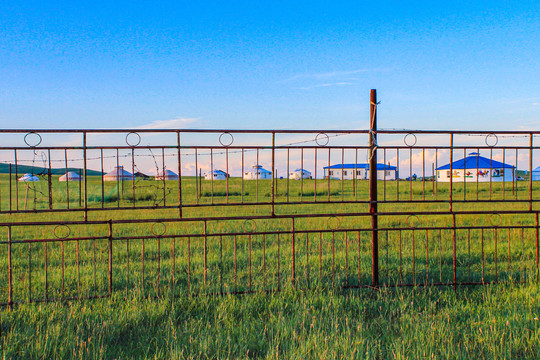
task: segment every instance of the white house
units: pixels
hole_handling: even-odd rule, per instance
[[[76,172],[70,171],[65,174],[61,176],[60,176],[58,180],[62,182],[71,181],[78,181],[82,179],[82,176],[79,176]]]
[[[325,167],[324,168],[324,174],[325,178],[340,180],[342,179],[347,180],[351,180],[355,178],[359,180],[365,180],[369,179],[369,164],[365,163],[357,164],[352,163],[350,164],[337,164]],[[397,176],[397,168],[394,166],[383,164],[377,164],[377,180],[396,180]]]
[[[103,181],[116,181],[129,180],[133,180],[134,176],[130,173],[122,168],[124,167],[122,166],[118,166],[113,170],[104,175],[103,176]]]
[[[212,172],[209,172],[204,175],[205,180],[226,180],[229,175],[225,172],[221,170],[217,169]]]
[[[178,180],[179,178],[177,174],[170,170],[166,169],[164,171],[160,171],[155,177],[155,180],[161,180],[159,181],[166,180]]]
[[[243,179],[245,180],[268,179],[272,179],[272,172],[265,169],[260,165],[253,165],[251,170],[245,171],[243,174]]]
[[[301,169],[299,168],[289,173],[289,179],[299,180],[303,178],[304,179],[310,179],[311,177],[311,172],[307,171],[309,170]]]
[[[39,178],[32,174],[29,173],[25,174],[17,180],[20,182],[35,182],[39,181]]]
[[[515,167],[504,163],[481,156],[477,153],[470,153],[467,157],[453,162],[452,165],[452,175],[450,171],[450,163],[436,169],[438,182],[450,182],[451,177],[453,182],[499,182],[506,181],[511,182],[515,180]]]

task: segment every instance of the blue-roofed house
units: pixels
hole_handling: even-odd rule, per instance
[[[213,172],[209,172],[205,174],[204,178],[206,179],[204,180],[226,180],[229,175],[224,171],[218,169],[214,169]]]
[[[499,182],[506,181],[511,182],[515,180],[515,166],[507,164],[491,159],[482,156],[476,152],[468,154],[465,158],[453,162],[451,166],[447,164],[436,169],[438,182],[450,182],[451,177],[453,182]]]
[[[289,179],[299,180],[302,179],[310,179],[311,177],[312,176],[310,171],[303,169],[298,168],[298,169],[295,170],[290,172],[289,175]]]
[[[341,180],[351,180],[355,178],[359,180],[365,180],[369,179],[369,164],[365,163],[356,164],[353,163],[349,164],[337,164],[324,167],[324,174],[325,178]],[[377,164],[377,180],[396,180],[397,176],[397,168],[394,166],[383,164]]]
[[[243,179],[246,180],[259,180],[272,179],[272,172],[263,168],[260,164],[256,164],[254,165],[253,165],[251,170],[248,170],[244,171],[243,175]]]

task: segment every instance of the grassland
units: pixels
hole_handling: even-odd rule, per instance
[[[539,350],[539,307],[536,279],[534,214],[504,214],[499,218],[476,215],[458,215],[457,226],[489,226],[500,221],[500,229],[456,230],[457,282],[518,281],[522,283],[451,288],[432,284],[453,282],[452,230],[394,230],[416,222],[405,216],[381,216],[380,250],[381,284],[412,284],[411,288],[343,289],[371,284],[371,251],[368,216],[334,218],[331,214],[367,212],[367,204],[352,201],[367,201],[367,182],[317,180],[295,181],[278,180],[275,191],[276,213],[288,215],[326,213],[327,217],[307,217],[295,220],[295,261],[292,265],[292,236],[290,219],[263,219],[248,223],[238,220],[206,222],[196,219],[201,216],[268,216],[271,205],[231,206],[212,206],[229,202],[270,202],[271,181],[243,182],[231,178],[228,190],[225,182],[204,182],[198,198],[195,178],[182,179],[183,216],[195,219],[188,222],[167,222],[163,238],[152,234],[154,223],[114,225],[113,290],[111,298],[80,301],[23,304],[0,310],[2,355],[6,358],[441,358],[536,358]],[[54,226],[12,227],[13,240],[42,239],[56,240],[45,244],[13,243],[14,295],[15,302],[54,298],[108,294],[108,226],[73,225],[67,241],[54,239]],[[99,179],[88,178],[88,206],[105,210],[89,211],[89,220],[178,218],[178,182],[145,181],[104,184],[103,193]],[[528,209],[529,203],[486,202],[490,199],[529,199],[528,183],[510,184],[453,184],[453,200],[471,200],[453,205],[457,210],[497,209],[501,211]],[[390,200],[448,200],[449,184],[380,182],[378,198]],[[27,197],[25,184],[19,188],[18,207],[39,210],[49,208],[47,181],[40,181]],[[82,212],[56,213],[1,214],[2,222],[82,220]],[[381,203],[379,211],[448,211],[448,203]],[[7,247],[4,241],[0,246],[0,302],[7,302]],[[68,208],[66,185],[53,178],[52,201],[54,209]],[[452,217],[447,215],[421,215],[417,227],[451,227]],[[0,210],[9,209],[8,177],[0,176]],[[70,208],[79,208],[79,184],[71,183],[69,190]],[[214,292],[249,291],[253,294],[214,296]],[[115,210],[134,205],[158,208],[154,209]],[[70,238],[104,237],[100,239],[75,241]],[[16,208],[15,191],[12,184],[12,209]],[[268,234],[242,234],[251,229]],[[7,238],[7,229],[0,229],[2,240]],[[285,205],[286,200],[309,203]],[[534,183],[533,198],[540,189]],[[511,226],[532,226],[523,230]],[[173,208],[159,209],[164,204]]]

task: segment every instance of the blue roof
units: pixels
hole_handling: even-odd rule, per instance
[[[324,169],[355,169],[369,169],[369,164],[365,163],[361,164],[357,164],[351,163],[353,164],[337,164],[329,166],[324,167]],[[377,164],[377,170],[397,170],[395,166],[388,165],[384,164]]]
[[[485,157],[473,153],[463,159],[457,160],[452,163],[452,169],[487,169],[510,168],[515,168],[514,166],[503,163],[495,160],[491,160]],[[450,164],[447,164],[436,169],[438,170],[450,170]]]
[[[222,174],[226,175],[227,174],[223,171],[218,169],[215,169],[213,172],[217,174]]]
[[[306,172],[310,172],[308,170],[297,168],[299,169],[294,170],[294,172],[303,172],[301,171]]]

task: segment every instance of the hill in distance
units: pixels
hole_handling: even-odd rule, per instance
[[[31,173],[37,175],[46,175],[49,169],[41,167],[24,165],[17,165],[17,172],[20,176],[26,173]],[[51,175],[62,175],[66,173],[66,168],[51,168]],[[0,174],[9,174],[9,165],[11,164],[0,163]],[[100,171],[87,169],[87,176],[100,176],[104,174]],[[79,174],[79,170],[83,175],[83,169],[75,168],[67,168],[67,172],[72,171]],[[12,164],[12,174],[16,173],[15,165]]]

